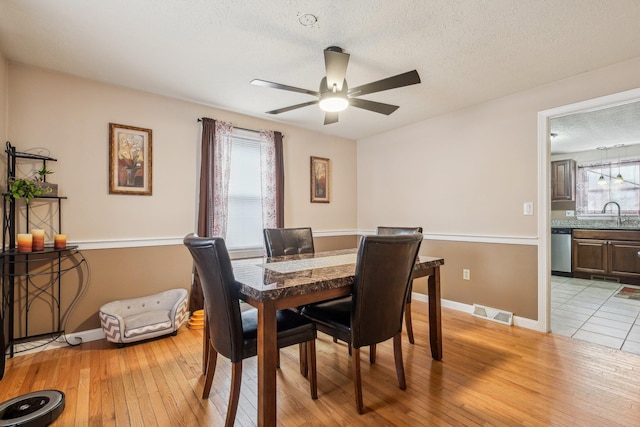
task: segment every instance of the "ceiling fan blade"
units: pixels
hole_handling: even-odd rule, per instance
[[[348,95],[353,96],[359,96],[401,87],[417,84],[421,82],[420,78],[416,70],[404,73],[377,81],[349,89]]]
[[[343,52],[342,48],[332,46],[324,50],[325,67],[326,71],[327,85],[329,89],[332,89],[334,84],[335,84],[339,93],[342,89],[345,78],[350,55]]]
[[[314,100],[316,101],[311,101],[282,108],[274,110],[268,111],[267,110],[266,114],[278,114],[296,109],[312,105],[319,103],[319,100]]]
[[[312,91],[307,89],[299,88],[291,86],[281,84],[257,79],[253,79],[250,83],[254,85],[284,90],[301,93],[307,94],[320,97],[320,93],[316,91]]]
[[[360,108],[379,113],[389,115],[395,111],[399,108],[399,106],[377,102],[363,99],[355,98],[349,98],[349,104],[354,107]]]
[[[325,112],[324,126],[325,125],[336,123],[338,122],[338,112]]]

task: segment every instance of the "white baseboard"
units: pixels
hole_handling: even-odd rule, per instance
[[[106,338],[101,328],[89,330],[72,333],[66,335],[66,341],[64,336],[61,336],[52,341],[49,339],[38,340],[21,343],[14,346],[14,355],[16,356],[70,346],[69,343],[74,344],[93,341]]]
[[[19,344],[15,346],[16,356],[26,354],[58,348],[65,347],[69,345],[67,341],[73,344],[77,342],[88,342],[106,338],[101,328],[96,329],[89,330],[68,334],[66,335],[67,340],[61,337],[52,342],[47,342],[47,340],[35,341]],[[442,299],[442,306],[451,309],[472,315],[473,311],[472,305]],[[513,316],[514,326],[540,331],[540,327],[539,322],[531,319]],[[428,302],[428,296],[424,294],[413,292],[411,298],[417,301]]]
[[[541,326],[539,321],[517,316],[513,316],[513,325],[516,326],[538,331],[541,331]],[[443,299],[441,302],[441,306],[472,315],[473,311],[473,305],[471,305]],[[428,302],[428,296],[424,294],[413,292],[412,295],[412,299],[424,302]]]

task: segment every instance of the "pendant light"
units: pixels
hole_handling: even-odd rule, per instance
[[[599,186],[600,185],[603,186],[607,184],[607,182],[603,175],[603,154],[602,154],[607,148],[603,146],[604,147],[598,147],[597,149],[601,151],[601,166],[600,170],[601,174],[597,182]]]
[[[618,184],[622,184],[624,183],[624,179],[621,174],[620,171],[620,162],[621,164],[620,149],[625,146],[623,145],[625,144],[619,144],[615,146],[618,150],[618,173],[615,179],[615,183]]]

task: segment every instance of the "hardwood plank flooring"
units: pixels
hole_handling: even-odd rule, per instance
[[[311,400],[307,381],[299,374],[297,345],[281,351],[281,368],[278,372],[278,424],[284,426],[526,426],[640,426],[640,356],[557,335],[545,334],[490,322],[448,309],[443,309],[444,360],[438,362],[431,359],[428,343],[427,304],[415,300],[413,304],[414,346],[403,335],[403,345],[407,390],[398,389],[391,340],[378,346],[376,364],[369,365],[367,348],[362,350],[361,360],[365,414],[358,415],[355,408],[351,375],[351,360],[345,344],[332,342],[331,338],[320,333],[317,343],[318,382],[319,400]],[[201,400],[203,381],[201,370],[202,332],[183,328],[177,335],[119,348],[103,340],[85,343],[81,345],[18,356],[8,360],[4,379],[0,383],[0,402],[39,389],[58,389],[66,394],[66,408],[53,426],[218,426],[224,424],[229,393],[230,363],[220,356],[210,398]],[[244,361],[241,393],[236,426],[256,425],[257,387],[257,361],[253,358]]]

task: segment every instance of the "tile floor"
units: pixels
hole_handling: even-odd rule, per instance
[[[638,288],[638,286],[557,276],[552,276],[551,291],[551,330],[555,333],[633,353],[640,354],[640,300],[620,298],[613,296],[624,286]]]

